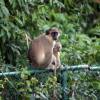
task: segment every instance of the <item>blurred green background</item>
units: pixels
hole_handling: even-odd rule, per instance
[[[31,77],[27,71],[28,62],[27,57],[27,52],[29,44],[28,42],[27,44],[27,39],[26,35],[33,39],[40,34],[40,33],[45,31],[52,26],[57,27],[62,30],[62,33],[60,39],[61,42],[63,47],[61,54],[61,60],[62,64],[71,65],[85,64],[92,65],[96,65],[96,66],[100,65],[100,5],[99,0],[0,0],[0,70],[3,71],[21,71],[21,77],[19,78],[14,78],[10,77],[10,78],[5,77],[0,79],[0,100],[17,100],[16,97],[15,99],[17,93],[17,96],[18,100],[25,100],[29,100],[30,96],[30,92],[34,92],[36,96],[34,97],[37,98],[43,98],[38,100],[52,100],[51,97],[54,86],[58,92],[58,100],[62,98],[60,94],[60,90],[61,88],[59,82],[57,81],[57,77],[50,75],[44,79],[45,73],[42,79],[40,81],[39,77],[42,76],[35,75]],[[87,71],[81,72],[77,71],[73,72],[68,72],[68,88],[66,91],[69,100],[100,100],[100,72],[98,71],[94,73],[90,71],[90,72],[86,70]],[[44,84],[43,85],[42,87],[40,83]],[[15,92],[17,91],[18,93]]]

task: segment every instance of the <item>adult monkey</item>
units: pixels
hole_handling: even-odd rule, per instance
[[[47,30],[45,34],[41,35],[35,39],[33,40],[32,41],[31,45],[28,51],[28,56],[30,63],[32,66],[32,67],[39,68],[47,68],[50,63],[52,59],[53,51],[54,46],[60,35],[60,33],[59,29],[55,28],[51,28]]]

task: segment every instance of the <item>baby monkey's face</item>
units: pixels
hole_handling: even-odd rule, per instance
[[[60,42],[57,42],[54,47],[53,50],[55,52],[60,52],[62,48],[62,46]]]

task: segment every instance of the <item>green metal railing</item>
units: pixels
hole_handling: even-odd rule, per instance
[[[93,66],[83,65],[69,66],[65,66],[67,65],[64,66],[60,69],[57,71],[61,73],[61,79],[60,77],[61,81],[62,91],[62,96],[63,100],[67,100],[68,99],[66,94],[65,90],[67,87],[67,81],[66,72],[69,71],[74,71],[79,70],[84,71],[82,70],[96,71],[100,71],[100,66]],[[15,72],[2,72],[1,70],[0,75],[0,77],[5,77],[6,75],[6,77],[19,75],[22,73],[17,71]],[[32,73],[30,74],[39,73],[43,73],[46,72],[44,73],[51,72],[53,71],[51,70],[46,70],[48,69],[41,70],[35,69],[28,72]]]

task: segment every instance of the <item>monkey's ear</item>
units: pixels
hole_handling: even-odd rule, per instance
[[[49,29],[48,30],[47,29],[45,33],[47,34],[45,35],[48,35],[50,34],[50,29]]]

